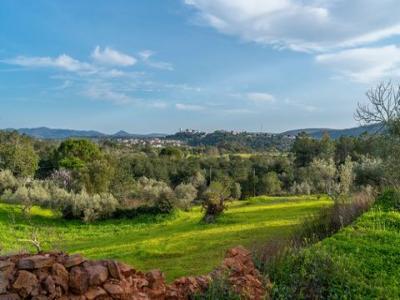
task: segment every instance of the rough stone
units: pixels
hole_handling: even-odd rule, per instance
[[[92,287],[85,293],[85,297],[89,300],[100,299],[111,299],[108,295],[106,291],[100,287]]]
[[[19,260],[17,264],[17,268],[21,270],[30,270],[44,268],[53,266],[54,260],[55,262],[54,257],[42,255],[36,255],[34,256],[26,257]]]
[[[18,300],[22,298],[17,294],[13,293],[6,293],[8,294],[4,294],[0,295],[0,300]]]
[[[68,290],[69,274],[68,272],[63,265],[59,264],[60,263],[55,263],[52,267],[52,272],[53,278],[56,284],[57,285],[61,286],[63,288],[64,292],[67,292]]]
[[[64,263],[65,268],[69,268],[77,266],[81,264],[87,260],[79,254],[75,254],[67,257]]]
[[[92,286],[100,285],[104,283],[107,280],[108,276],[108,269],[105,267],[101,265],[94,265],[92,266],[86,267],[86,270],[89,276],[89,285]]]
[[[27,297],[27,296],[36,294],[35,292],[39,287],[39,282],[37,278],[34,274],[23,270],[18,272],[18,276],[16,280],[13,284],[13,288],[18,291],[19,295],[23,297]]]
[[[111,277],[116,278],[114,279],[119,279],[119,280],[123,279],[123,275],[122,273],[119,265],[117,261],[112,260],[107,263],[108,271]]]
[[[73,292],[80,295],[86,292],[89,286],[89,277],[87,272],[83,269],[79,267],[73,267],[71,271],[69,277],[69,286]]]
[[[79,255],[68,256],[64,253],[54,253],[42,255],[35,255],[23,254],[5,257],[0,257],[0,293],[0,300],[10,300],[27,299],[40,300],[48,299],[66,300],[70,299],[75,300],[103,299],[138,300],[178,300],[191,299],[194,294],[205,291],[212,280],[220,276],[226,276],[233,289],[242,299],[251,300],[265,299],[265,289],[260,275],[253,263],[250,252],[242,247],[237,247],[228,251],[220,267],[208,275],[204,276],[191,276],[178,279],[171,284],[166,284],[162,271],[156,270],[145,273],[135,270],[127,265],[112,260],[96,261],[88,261]],[[30,269],[18,270],[18,265]]]

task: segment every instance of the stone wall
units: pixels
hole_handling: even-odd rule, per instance
[[[64,253],[48,253],[36,255],[23,254],[19,255],[0,257],[0,300],[33,299],[37,300],[46,299],[75,299],[79,300],[94,299],[132,299],[136,300],[157,299],[163,300],[188,299],[196,293],[206,290],[210,282],[218,276],[225,275],[235,291],[245,299],[263,299],[264,291],[260,276],[253,264],[250,252],[239,246],[228,251],[222,265],[207,276],[185,277],[176,280],[170,284],[166,284],[163,274],[159,271],[155,270],[145,273],[138,271],[127,265],[113,260],[90,261],[79,255],[68,255]]]

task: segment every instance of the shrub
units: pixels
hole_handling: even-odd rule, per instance
[[[50,176],[50,180],[55,183],[55,184],[61,188],[68,189],[66,190],[71,190],[73,186],[73,179],[72,172],[66,169],[60,169],[58,170],[54,170],[52,174]]]
[[[118,201],[110,194],[101,194],[89,195],[85,190],[77,194],[73,194],[70,198],[70,207],[72,216],[82,219],[85,222],[91,222],[99,219],[103,219],[111,216],[115,211],[118,206]]]
[[[197,195],[197,189],[191,184],[179,184],[175,189],[175,206],[186,211],[188,211],[191,207],[192,203],[196,197]]]
[[[17,189],[19,183],[10,170],[3,170],[1,171],[0,172],[0,196],[5,190],[9,190],[14,191]]]
[[[353,186],[354,178],[354,163],[352,162],[350,157],[347,157],[344,164],[340,165],[339,170],[339,181],[340,179],[339,188],[340,194],[344,195],[348,195],[350,193]]]
[[[270,286],[270,294],[272,299],[331,299],[334,285],[340,285],[341,279],[345,273],[345,269],[341,265],[334,262],[330,253],[322,249],[315,249],[311,252],[308,248],[301,250],[291,250],[287,251],[285,256],[282,256],[269,265],[268,274],[274,284]],[[345,287],[340,288],[345,290]]]
[[[342,228],[350,224],[361,215],[370,208],[373,203],[375,195],[373,191],[370,187],[366,187],[355,193],[350,197],[342,197],[337,200],[332,207],[323,208],[317,216],[305,219],[302,225],[294,234],[292,240],[294,243],[300,246],[319,241],[337,232]]]
[[[65,218],[75,218],[84,220],[86,222],[90,222],[99,219],[110,217],[115,211],[120,203],[110,194],[96,194],[90,195],[85,191],[78,193],[69,192],[59,187],[51,181],[45,181],[33,180],[21,184],[15,191],[9,190],[5,191],[2,198],[9,203],[21,205],[24,213],[28,213],[33,205],[37,205],[45,208],[49,208],[55,211],[60,211]]]
[[[237,183],[237,182],[233,184],[231,188],[231,197],[234,199],[240,199],[242,194],[242,191],[240,183]]]
[[[337,172],[336,167],[332,159],[327,160],[321,159],[314,159],[311,164],[308,168],[308,175],[312,184],[313,192],[320,193],[329,193],[333,186],[336,180],[336,174]]]
[[[240,300],[241,298],[238,294],[233,291],[231,285],[226,278],[226,276],[220,276],[222,277],[217,277],[212,280],[207,289],[207,290],[201,293],[196,294],[193,298],[196,300],[213,300],[217,299],[224,300]]]
[[[311,187],[309,183],[305,181],[299,184],[296,182],[295,181],[290,190],[291,194],[298,195],[310,195],[311,191]]]
[[[261,183],[263,186],[262,190],[262,194],[272,195],[276,195],[280,193],[282,188],[282,184],[278,176],[275,172],[270,172],[261,178]]]
[[[212,182],[205,192],[204,195],[205,198],[203,204],[203,209],[205,210],[205,214],[203,219],[206,223],[210,223],[215,221],[216,217],[223,213],[226,208],[226,201],[230,195],[229,191],[229,187],[224,186],[221,182]]]
[[[154,207],[158,209],[162,212],[168,212],[172,211],[175,199],[175,195],[173,190],[164,182],[146,178],[147,177],[141,177],[137,183],[134,191],[133,196],[143,201],[145,206],[150,206]]]
[[[379,187],[383,185],[384,176],[385,174],[384,165],[381,159],[367,157],[363,156],[358,163],[354,166],[355,174],[355,183],[359,186],[364,186],[371,185],[369,186]]]

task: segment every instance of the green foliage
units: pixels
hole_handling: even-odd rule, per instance
[[[192,206],[193,202],[197,196],[197,189],[191,184],[179,184],[175,189],[175,205],[176,207],[186,211],[190,210],[191,206]]]
[[[204,198],[203,207],[205,212],[204,219],[205,222],[208,223],[214,222],[219,215],[222,214],[227,207],[226,202],[230,195],[230,187],[220,182],[214,181],[210,185],[207,189],[204,194]]]
[[[365,156],[362,156],[360,160],[356,164],[354,168],[355,174],[355,183],[360,186],[366,186],[368,185],[380,187],[384,184],[384,180],[385,172],[384,165],[382,159],[378,158],[374,158]]]
[[[160,152],[160,156],[166,156],[170,158],[180,159],[183,157],[183,153],[179,148],[175,147],[165,147],[167,148],[163,148]]]
[[[134,197],[142,201],[144,206],[154,207],[158,209],[158,211],[166,213],[173,211],[173,204],[175,200],[175,195],[173,190],[164,182],[146,178],[147,177],[141,177],[138,182],[133,193]]]
[[[90,195],[84,190],[79,193],[69,192],[55,185],[53,182],[34,180],[33,181],[21,182],[18,186],[15,191],[5,190],[2,196],[3,201],[8,203],[20,205],[25,215],[29,212],[34,205],[46,208],[50,208],[57,212],[61,212],[65,218],[71,218],[80,219],[86,222],[92,222],[98,219],[102,219],[110,217],[115,211],[120,203],[110,194],[94,194]]]
[[[268,172],[268,173],[261,177],[260,181],[258,184],[259,188],[258,192],[261,194],[270,195],[276,195],[280,194],[282,188],[282,184],[278,176],[275,172]]]
[[[16,190],[19,184],[18,179],[14,177],[14,176],[10,170],[0,170],[0,195],[5,191],[7,190],[14,191]]]
[[[397,299],[400,292],[400,280],[399,259],[400,237],[399,233],[400,213],[392,209],[397,206],[396,192],[388,191],[378,198],[373,209],[363,214],[354,225],[345,228],[338,233],[326,239],[321,242],[299,251],[293,251],[281,257],[273,263],[268,271],[269,277],[273,282],[271,293],[273,299]]]
[[[104,193],[108,191],[114,171],[110,163],[97,145],[88,140],[82,139],[69,139],[62,142],[54,154],[54,161],[58,169],[64,169],[72,171],[73,181],[73,189],[78,192],[84,188],[89,194],[100,193]]]
[[[223,277],[218,277],[213,280],[206,291],[202,293],[197,294],[192,297],[196,300],[216,300],[214,299],[223,300],[241,300],[241,298],[237,293],[233,291],[231,286],[229,282],[226,278],[227,277],[221,276]]]
[[[380,209],[384,211],[390,211],[395,210],[400,211],[400,194],[398,191],[392,190],[386,190],[377,200],[375,204],[376,208]]]
[[[11,171],[15,176],[20,177],[32,177],[35,173],[38,167],[38,162],[39,158],[34,149],[32,141],[29,137],[20,135],[16,132],[8,132],[0,131],[0,169],[7,169]]]
[[[99,219],[105,219],[111,216],[114,212],[118,206],[118,201],[110,194],[98,194],[90,195],[84,191],[77,194],[73,194],[69,199],[69,201],[64,208],[63,213],[67,213],[73,217],[81,219],[85,222],[89,223]]]

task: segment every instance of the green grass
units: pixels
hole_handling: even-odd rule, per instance
[[[158,268],[165,272],[169,280],[185,275],[194,275],[207,273],[219,264],[228,248],[238,245],[251,246],[254,242],[262,241],[279,236],[287,236],[300,223],[301,219],[317,212],[323,206],[332,204],[328,198],[309,196],[305,197],[259,197],[243,201],[236,201],[231,203],[227,212],[219,218],[216,224],[201,224],[202,214],[200,208],[196,207],[190,212],[178,212],[166,217],[153,217],[145,216],[130,220],[126,219],[102,221],[91,224],[84,224],[78,221],[65,221],[50,211],[37,208],[33,208],[30,221],[24,218],[19,207],[0,203],[0,244],[4,252],[15,251],[29,246],[16,240],[28,237],[34,227],[40,228],[40,237],[47,249],[57,246],[71,253],[81,253],[91,259],[111,258],[120,260],[142,270]]]
[[[275,298],[283,299],[294,298],[300,299],[313,294],[319,294],[325,299],[399,299],[400,295],[400,211],[388,207],[387,203],[391,202],[394,194],[388,193],[382,196],[371,210],[364,214],[352,225],[345,228],[338,233],[298,253],[291,255],[277,266],[277,274],[272,274],[275,282]]]

